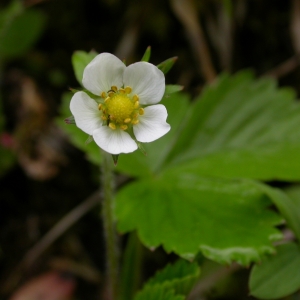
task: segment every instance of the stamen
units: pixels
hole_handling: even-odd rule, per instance
[[[130,86],[126,86],[125,89],[125,93],[127,94],[131,93],[132,89]]]
[[[124,121],[124,123],[130,123],[131,122],[131,118],[126,118]]]
[[[105,99],[107,96],[108,95],[104,92],[102,92],[101,95],[101,97]]]
[[[108,102],[110,99],[110,97],[107,97],[105,100],[105,102]]]
[[[116,128],[116,125],[114,123],[110,122],[109,125],[109,127],[113,130],[117,129]]]
[[[139,106],[139,101],[136,101],[134,104],[134,108],[138,108]]]
[[[134,119],[134,121],[133,119],[131,123],[134,125],[138,124],[139,122],[139,120],[138,119]]]
[[[139,100],[139,96],[136,94],[135,94],[132,99],[133,99],[134,103],[135,102]]]
[[[141,108],[139,110],[139,115],[144,115],[144,110],[145,109]]]
[[[111,90],[114,90],[112,91],[117,92],[118,89],[117,86],[111,86]]]
[[[102,105],[101,102],[98,106],[98,109],[101,110],[102,109]]]
[[[125,89],[121,88],[120,87],[119,91],[121,94],[125,94]]]
[[[124,124],[125,125],[121,125],[120,128],[121,130],[125,130],[128,129],[128,126]]]
[[[107,120],[107,117],[104,115],[103,116],[102,114],[101,119],[105,121]]]
[[[110,91],[109,93],[108,91],[108,96],[111,97],[112,97],[116,94],[114,92]]]

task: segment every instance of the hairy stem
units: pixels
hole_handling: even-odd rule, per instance
[[[117,237],[113,213],[114,201],[114,184],[113,163],[111,155],[103,151],[102,152],[103,157],[102,170],[102,182],[103,194],[102,211],[102,215],[104,231],[105,247],[106,251],[107,273],[107,291],[108,299],[113,300],[117,299],[118,278],[119,274],[119,253]]]

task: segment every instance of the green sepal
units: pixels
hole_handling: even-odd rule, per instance
[[[66,124],[76,124],[74,116],[73,115],[65,119],[64,120]]]
[[[170,69],[172,68],[176,61],[177,61],[178,57],[174,57],[170,58],[162,62],[158,65],[157,64],[157,68],[158,68],[165,74],[167,74]]]
[[[166,85],[165,90],[164,97],[168,97],[170,94],[182,91],[184,88],[184,86],[178,85]]]
[[[82,90],[78,90],[73,88],[69,88],[69,89],[74,95],[77,91],[78,92]]]
[[[146,156],[147,156],[147,153],[145,149],[141,143],[137,142],[138,147],[141,152]]]
[[[86,141],[85,144],[88,144],[94,140],[93,137],[94,136],[89,136]]]
[[[119,154],[117,155],[112,154],[112,158],[114,162],[114,165],[117,165],[119,156]]]
[[[151,54],[151,46],[148,46],[141,60],[142,61],[149,62]]]

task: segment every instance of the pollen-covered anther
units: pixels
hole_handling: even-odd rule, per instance
[[[106,119],[107,121],[107,118],[104,114],[103,116],[102,114],[101,119],[105,121]]]
[[[124,124],[120,126],[120,129],[123,130],[127,130],[128,128],[128,126]]]
[[[116,128],[116,125],[114,123],[110,122],[109,125],[109,127],[113,130],[117,129]]]
[[[131,122],[131,118],[126,118],[124,121],[124,123],[128,123],[127,124]]]
[[[108,95],[104,92],[103,93],[102,91],[101,96],[104,100],[107,96]]]
[[[118,90],[117,86],[111,86],[111,90],[115,92],[119,91]]]
[[[121,94],[125,94],[125,89],[121,88],[120,87],[119,91]]]
[[[133,99],[134,103],[135,102],[139,100],[139,96],[136,94],[135,94],[132,99]]]
[[[139,115],[144,115],[144,110],[145,109],[141,108],[139,110]]]
[[[134,108],[138,108],[139,106],[139,101],[136,101],[134,104]]]
[[[139,120],[138,119],[134,119],[134,121],[133,119],[131,123],[134,125],[138,124],[139,122]]]
[[[132,90],[133,89],[129,86],[126,86],[125,89],[125,94],[130,94]]]
[[[108,97],[103,101],[108,102],[110,99],[110,97]]]
[[[98,106],[98,109],[101,110],[102,110],[102,106],[101,102]]]
[[[113,97],[115,94],[115,92],[111,91],[109,93],[108,91],[108,96],[111,97]]]

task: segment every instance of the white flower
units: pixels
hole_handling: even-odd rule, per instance
[[[93,137],[98,146],[107,152],[112,154],[129,153],[137,150],[137,145],[136,141],[144,143],[151,142],[165,135],[170,129],[170,125],[166,123],[167,113],[165,106],[157,103],[162,99],[165,89],[165,81],[164,74],[155,66],[146,62],[137,62],[126,67],[123,62],[113,55],[108,53],[102,53],[95,57],[86,67],[83,74],[83,84],[86,89],[96,95],[102,98],[99,104],[85,92],[76,92],[71,99],[70,109],[75,119],[76,125],[82,130]]]

